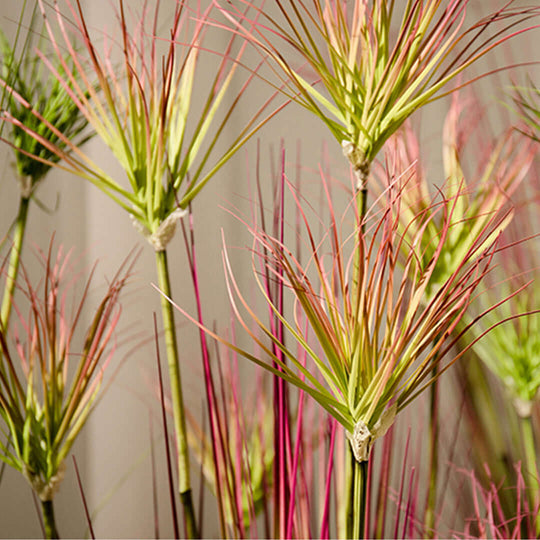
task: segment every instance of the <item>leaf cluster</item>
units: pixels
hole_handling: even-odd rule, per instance
[[[55,127],[42,113],[20,98],[20,105],[57,136],[57,141],[46,140],[38,130],[25,126],[12,114],[5,112],[4,118],[33,138],[63,163],[58,166],[92,182],[125,209],[149,235],[156,233],[161,225],[178,207],[185,208],[209,180],[250,136],[266,121],[262,113],[273,98],[269,98],[250,118],[237,136],[227,141],[225,150],[217,150],[218,142],[225,139],[225,132],[233,113],[239,106],[243,92],[254,75],[248,76],[237,96],[226,104],[245,44],[238,47],[233,35],[220,58],[209,85],[196,84],[201,55],[206,53],[203,43],[208,28],[205,23],[213,6],[203,11],[199,3],[192,13],[183,1],[176,3],[168,36],[158,36],[160,4],[158,0],[153,16],[146,7],[138,14],[134,26],[129,22],[123,0],[119,0],[117,15],[119,44],[104,35],[103,53],[99,52],[95,39],[90,34],[84,12],[79,1],[65,0],[66,9],[62,12],[57,3],[50,9],[40,0],[39,4],[55,55],[54,61],[38,51],[41,61],[72,102],[71,108],[75,107],[112,152],[125,172],[129,185],[128,189],[113,178],[79,148],[78,142]],[[118,66],[112,60],[113,51],[121,52],[122,60]],[[53,165],[52,159],[36,157],[46,165]],[[164,44],[167,51],[161,56],[157,51]],[[77,41],[67,31],[73,32]]]
[[[128,259],[114,277],[85,331],[82,347],[73,347],[77,329],[82,324],[82,313],[87,303],[94,267],[81,295],[77,301],[73,287],[77,280],[69,277],[70,267],[70,254],[64,255],[60,249],[53,260],[52,243],[49,252],[41,255],[45,273],[41,288],[34,288],[26,274],[22,291],[29,304],[29,313],[26,317],[17,309],[22,335],[14,328],[8,335],[0,328],[0,344],[2,355],[0,370],[0,415],[4,424],[5,442],[0,442],[0,459],[24,474],[41,498],[50,497],[62,472],[62,464],[95,404],[106,367],[112,357],[111,342],[120,314],[118,299],[131,270]],[[68,306],[72,302],[72,313],[68,313]]]
[[[21,58],[17,58],[15,51],[10,44],[4,33],[0,31],[0,48],[1,60],[0,71],[1,83],[4,89],[3,106],[18,123],[13,125],[7,139],[14,150],[17,173],[20,178],[28,178],[33,186],[46,175],[52,165],[60,160],[59,156],[39,140],[47,141],[51,145],[56,145],[61,151],[67,151],[67,146],[55,130],[72,140],[79,146],[84,144],[93,135],[86,130],[88,122],[71,98],[69,93],[47,69],[34,52],[33,36],[34,28],[32,23]],[[67,78],[66,69],[77,84],[77,76],[74,72],[74,64],[67,56],[57,63],[56,69]],[[35,132],[39,138],[33,137],[29,132]],[[35,112],[46,121],[40,120]],[[54,126],[54,131],[48,126]]]
[[[342,145],[353,166],[364,174],[386,141],[414,111],[452,91],[443,91],[444,87],[485,54],[511,37],[515,28],[538,14],[538,8],[513,8],[510,4],[468,27],[464,24],[469,0],[437,0],[396,2],[384,0],[343,2],[339,0],[279,0],[275,3],[280,17],[273,17],[267,8],[257,6],[250,0],[240,2],[253,8],[262,21],[251,30],[243,25],[253,22],[231,3],[221,9],[239,32],[273,60],[272,68],[288,96],[319,117]],[[490,34],[492,25],[497,30]]]
[[[465,110],[459,98],[455,93],[452,106],[445,120],[443,136],[443,160],[445,180],[441,187],[436,187],[435,198],[446,201],[446,209],[430,222],[422,239],[424,257],[428,260],[432,257],[435,246],[431,244],[431,239],[437,236],[447,215],[451,215],[452,219],[445,248],[439,260],[429,295],[437,291],[438,285],[454,272],[463,257],[475,243],[482,243],[487,248],[512,221],[514,214],[511,198],[530,171],[535,155],[535,147],[512,128],[490,142],[486,136],[484,125],[481,129],[481,143],[471,141],[475,151],[468,161],[470,176],[464,172],[465,153],[468,148],[473,131],[478,128],[476,121],[470,122],[466,119],[479,105],[473,101]],[[414,216],[421,212],[426,212],[433,203],[433,188],[423,167],[418,139],[410,126],[405,126],[392,140],[386,153],[386,161],[391,171],[390,175],[381,167],[377,168],[378,192],[388,188],[388,178],[401,177],[407,187],[403,192],[404,203],[400,213],[402,231],[406,231],[410,243],[417,232],[414,222]]]
[[[538,255],[539,244],[536,229],[538,221],[538,200],[532,199],[528,204],[520,206],[510,227],[504,231],[502,239],[509,246],[505,253],[497,257],[497,266],[491,278],[491,286],[485,296],[481,300],[481,307],[497,302],[498,297],[513,294],[508,302],[497,306],[481,325],[474,327],[473,336],[480,334],[488,327],[500,321],[505,322],[491,329],[483,339],[474,345],[474,351],[503,384],[509,392],[520,416],[530,416],[532,404],[540,398],[540,317],[537,302],[540,293],[538,277],[540,262]]]
[[[207,333],[250,360],[306,392],[351,433],[360,421],[372,430],[388,406],[393,405],[400,411],[433,382],[433,366],[440,365],[438,375],[444,372],[456,356],[448,362],[443,360],[457,338],[450,337],[463,319],[490,265],[496,243],[496,237],[488,247],[480,238],[473,242],[453,270],[438,286],[437,292],[428,298],[426,292],[438,276],[437,269],[450,236],[452,215],[444,211],[453,205],[447,200],[439,201],[413,217],[404,231],[401,226],[400,213],[405,206],[403,193],[406,188],[394,182],[386,191],[383,209],[377,211],[375,205],[364,220],[355,216],[356,226],[351,234],[343,236],[329,196],[330,224],[320,242],[316,241],[298,195],[293,191],[305,229],[309,264],[302,264],[281,241],[255,226],[249,227],[253,237],[253,271],[256,284],[273,315],[285,329],[284,337],[277,336],[256,314],[249,301],[241,293],[225,248],[224,262],[232,307],[239,322],[261,351],[257,356],[206,329]],[[294,304],[293,315],[285,315],[268,293],[267,286],[260,277],[259,261],[263,272],[284,285]],[[290,339],[304,351],[310,360],[305,364],[299,363],[297,349],[287,344]],[[435,237],[430,236],[430,223],[440,216],[442,228]],[[408,254],[403,264],[399,264],[400,252]],[[360,263],[352,272],[354,256]],[[203,325],[188,316],[198,327]]]

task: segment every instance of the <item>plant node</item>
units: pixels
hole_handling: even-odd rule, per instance
[[[130,215],[134,226],[147,240],[154,248],[155,252],[160,252],[165,251],[168,244],[174,236],[176,228],[177,221],[184,217],[187,213],[186,209],[177,208],[168,216],[161,223],[155,232],[150,233],[147,228],[143,225],[132,215]]]
[[[364,421],[360,420],[356,423],[353,433],[347,432],[347,436],[350,442],[355,459],[360,463],[364,461],[368,461],[371,449],[375,440],[384,436],[393,423],[395,419],[397,411],[397,404],[395,401],[389,408],[384,411],[371,430]]]
[[[29,467],[24,463],[22,473],[33,489],[41,501],[52,501],[64,478],[65,470],[65,463],[62,462],[59,466],[55,475],[54,475],[46,482]]]

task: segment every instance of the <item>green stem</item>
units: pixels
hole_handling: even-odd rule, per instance
[[[365,229],[365,225],[362,221],[366,214],[367,208],[367,186],[357,191],[357,201],[359,213],[360,221],[361,219],[362,231],[366,230]],[[365,181],[367,182],[367,177]]]
[[[532,419],[529,415],[528,417],[521,418],[521,426],[523,442],[525,454],[526,471],[524,476],[528,490],[530,501],[531,511],[537,511],[536,518],[536,533],[540,536],[540,487],[539,474],[537,466],[536,451],[533,428]]]
[[[439,381],[437,377],[438,371],[438,363],[433,368],[432,372],[435,379],[430,388],[430,404],[429,427],[430,436],[429,443],[429,457],[430,468],[429,481],[424,521],[424,535],[428,538],[435,538],[435,510],[437,498],[438,470],[438,441],[440,428],[438,418],[438,407]]]
[[[352,529],[351,517],[353,514],[353,480],[354,458],[349,442],[346,442],[346,448],[344,464],[344,504],[338,507],[343,510],[339,512],[339,521],[337,529],[338,537],[345,539],[349,537],[349,534]]]
[[[56,526],[55,521],[53,504],[52,500],[41,501],[42,512],[46,539],[60,539]]]
[[[349,465],[347,471],[346,492],[346,538],[353,539],[360,539],[365,538],[365,529],[367,505],[368,461],[357,462],[349,446]]]
[[[179,490],[181,502],[183,506],[186,531],[188,538],[198,538],[199,536],[192,497],[190,478],[186,423],[181,381],[175,326],[173,305],[162,294],[161,303],[169,372],[173,409],[174,423],[178,455]],[[171,298],[171,291],[166,251],[156,251],[156,260],[159,286],[164,295]]]
[[[367,209],[367,178],[369,169],[367,169],[366,175],[362,181],[364,187],[357,190],[356,197],[358,216],[358,223],[359,229],[357,234],[363,236],[365,231],[365,226],[364,219]],[[353,298],[356,300],[360,294],[359,287],[360,252],[357,246],[355,250],[353,265],[353,284],[354,288],[353,293]]]
[[[20,263],[20,258],[24,237],[28,213],[29,202],[28,198],[20,197],[19,210],[15,226],[12,248],[11,249],[7,276],[0,313],[0,320],[5,333],[7,329],[12,306],[12,302]]]
[[[345,496],[344,515],[344,527],[342,527],[342,538],[350,538],[353,525],[354,505],[354,465],[355,459],[349,443],[347,443],[347,449],[345,463],[345,484],[344,482],[345,491],[344,498]]]
[[[349,458],[347,465],[345,482],[346,498],[345,508],[346,538],[363,538],[365,521],[367,485],[367,461],[360,463],[356,461],[350,445],[348,445]],[[364,162],[355,167],[359,187],[355,193],[358,213],[358,229],[357,233],[359,242],[365,231],[364,217],[367,209],[367,180],[369,175],[370,163]],[[360,250],[357,245],[355,249],[353,264],[353,298],[357,301],[361,293],[360,288]]]

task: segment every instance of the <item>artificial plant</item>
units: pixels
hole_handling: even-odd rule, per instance
[[[66,458],[97,401],[105,370],[114,355],[114,332],[120,316],[119,296],[130,275],[132,263],[127,259],[110,282],[86,329],[81,343],[77,343],[76,331],[84,324],[83,309],[87,304],[94,268],[81,294],[75,290],[78,280],[71,261],[71,252],[65,254],[60,247],[55,257],[52,241],[48,253],[39,253],[39,261],[44,275],[39,285],[35,285],[23,269],[24,284],[20,289],[28,305],[28,315],[23,304],[16,306],[17,317],[9,332],[0,324],[0,346],[2,357],[0,368],[0,415],[6,440],[0,442],[0,459],[22,474],[40,500],[46,538],[59,538],[54,516],[53,501],[64,475]]]
[[[37,130],[25,126],[7,110],[3,118],[33,138],[62,161],[55,164],[49,159],[34,155],[38,161],[64,169],[92,182],[127,212],[134,224],[155,250],[158,279],[161,288],[171,295],[167,250],[179,219],[186,214],[186,208],[209,180],[253,133],[272,115],[264,116],[264,111],[272,97],[262,104],[233,139],[227,139],[225,150],[218,148],[218,143],[224,140],[229,121],[254,75],[247,75],[239,93],[230,99],[232,84],[245,48],[233,37],[228,40],[223,52],[216,54],[218,61],[210,86],[204,88],[202,104],[197,103],[202,87],[196,80],[201,58],[206,52],[203,44],[208,27],[205,23],[213,7],[203,8],[199,1],[193,9],[183,2],[176,2],[169,31],[163,38],[158,35],[160,2],[156,2],[153,15],[146,4],[130,26],[123,0],[117,3],[117,16],[122,60],[120,70],[111,57],[112,46],[105,35],[104,54],[100,54],[89,31],[85,14],[79,1],[65,0],[63,12],[56,1],[52,7],[39,2],[51,44],[63,68],[58,70],[46,55],[39,53],[40,58],[92,128],[113,153],[125,173],[127,185],[113,178],[79,148],[76,141],[59,131],[41,114],[20,98],[19,104],[58,137],[58,143],[45,140]],[[174,313],[169,303],[163,300],[162,305],[178,455],[179,493],[184,507],[188,536],[198,536],[192,497],[180,365],[175,329]],[[66,67],[73,65],[80,84]],[[165,43],[166,54],[159,54],[159,47]],[[64,60],[63,50],[69,52],[69,61]],[[68,26],[65,13],[72,17]]]
[[[49,171],[52,165],[60,160],[59,156],[27,131],[34,131],[42,140],[57,147],[68,155],[70,151],[59,135],[71,140],[78,146],[82,146],[93,134],[86,129],[88,122],[77,106],[71,99],[69,92],[73,85],[81,82],[68,55],[52,62],[56,70],[72,80],[65,88],[56,77],[46,70],[35,51],[36,36],[41,32],[34,8],[27,35],[19,55],[15,45],[11,45],[4,33],[0,31],[0,85],[3,89],[1,105],[18,124],[2,124],[2,138],[11,146],[15,160],[15,169],[20,188],[19,207],[14,227],[10,259],[0,314],[3,327],[7,330],[27,223],[30,201],[38,186]],[[48,48],[42,38],[40,42],[45,54]],[[21,19],[26,10],[26,0],[21,11]],[[46,121],[41,121],[34,111]]]

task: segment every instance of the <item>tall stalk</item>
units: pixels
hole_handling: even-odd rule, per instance
[[[18,274],[20,259],[26,226],[29,206],[29,198],[21,196],[19,204],[19,209],[15,226],[12,248],[11,248],[9,264],[0,313],[1,326],[5,332],[8,326],[12,305],[14,291]]]
[[[351,459],[346,472],[345,493],[348,503],[345,508],[346,516],[346,538],[363,538],[366,511],[367,489],[368,461],[358,463],[349,445],[348,450]],[[353,298],[360,298],[360,268],[362,263],[361,256],[360,242],[364,242],[365,226],[364,220],[366,215],[368,194],[367,183],[371,164],[363,161],[360,165],[354,166],[354,171],[357,182],[355,195],[357,207],[357,236],[358,240],[355,245],[354,252],[353,283]]]
[[[21,195],[20,199],[18,215],[15,224],[13,241],[10,253],[9,263],[0,311],[0,321],[2,332],[7,333],[17,279],[20,264],[20,260],[26,227],[30,199]],[[0,361],[0,373],[5,373],[5,365]],[[0,479],[3,476],[0,470]],[[2,355],[0,354],[0,360]]]
[[[281,538],[285,537],[288,519],[287,512],[290,505],[289,468],[290,442],[289,419],[289,412],[286,383],[277,373],[273,378],[274,412],[274,483],[274,500],[275,508],[279,510],[274,515],[274,535]],[[281,170],[279,183],[275,188],[276,206],[274,210],[274,234],[284,243],[285,179],[285,151],[282,147],[281,154]],[[270,290],[271,279],[267,271],[266,275],[268,294],[274,297],[279,307],[279,314],[284,315],[284,299],[283,270],[277,266],[275,272],[280,277],[274,289]],[[283,343],[284,337],[284,326],[277,316],[270,311],[270,323],[278,342]],[[274,347],[275,353],[282,362],[286,364],[286,357],[278,347]],[[282,371],[280,364],[274,361],[274,367],[278,372]]]
[[[440,391],[439,371],[440,367],[436,362],[431,370],[433,382],[429,389],[429,475],[428,489],[424,514],[424,534],[429,538],[435,538],[436,507],[437,501],[438,477],[439,453],[439,438],[440,432],[439,413]],[[431,297],[433,293],[430,291],[427,296]],[[435,341],[439,340],[441,336],[436,336]]]
[[[435,365],[432,371],[434,382],[430,388],[429,399],[430,406],[429,417],[429,479],[428,488],[424,518],[424,534],[429,538],[435,538],[435,516],[437,496],[438,474],[438,465],[439,461],[438,457],[439,437],[440,428],[439,421],[439,390],[438,365]]]
[[[521,418],[521,427],[523,442],[526,467],[526,473],[525,477],[528,490],[532,515],[536,514],[535,525],[537,535],[540,535],[540,486],[539,473],[537,465],[535,441],[531,416]]]
[[[355,539],[365,538],[369,534],[365,531],[367,504],[367,490],[369,461],[358,462],[349,446],[347,463],[347,480],[346,485],[348,490],[347,499],[347,503],[345,507],[346,517],[346,538]]]
[[[47,539],[56,539],[60,538],[56,527],[54,513],[53,501],[51,500],[41,501],[42,512],[43,518],[44,523],[45,535]]]
[[[220,459],[224,445],[224,437],[217,404],[216,392],[210,362],[210,355],[204,332],[200,331],[200,340],[209,422],[209,430],[211,439],[212,455],[214,466],[216,496],[218,503],[219,520],[221,537],[225,538],[226,532],[224,504],[225,498],[222,494],[224,491],[219,480],[222,476]],[[197,309],[198,320],[202,323],[203,314],[195,245],[195,236],[193,215],[190,209],[189,230],[189,235],[182,221],[182,227],[186,252],[188,259]],[[199,533],[202,534],[202,519]]]
[[[159,287],[165,296],[161,295],[161,303],[168,363],[173,409],[178,458],[179,490],[181,502],[183,506],[186,531],[188,538],[198,538],[199,534],[196,521],[191,488],[186,423],[177,344],[173,306],[166,297],[171,298],[171,291],[167,258],[167,252],[163,251],[156,251],[156,259]]]

